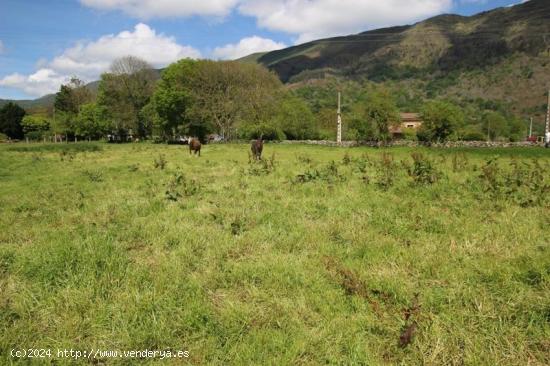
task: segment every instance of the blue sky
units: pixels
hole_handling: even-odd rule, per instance
[[[224,59],[234,59],[254,52],[271,50],[323,37],[350,34],[379,27],[412,23],[442,13],[474,14],[482,11],[516,3],[521,0],[262,0],[0,0],[0,99],[19,99],[34,98],[54,91],[73,74],[87,81],[96,80],[115,58],[130,54],[143,58],[158,68],[184,57]]]

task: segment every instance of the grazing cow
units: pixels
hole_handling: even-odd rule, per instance
[[[252,154],[255,159],[260,160],[261,160],[261,157],[263,149],[263,144],[262,135],[259,139],[252,141],[251,148]]]
[[[201,145],[200,141],[197,139],[194,138],[190,140],[189,145],[189,154],[191,155],[193,151],[196,156],[198,152],[198,156],[200,157]]]

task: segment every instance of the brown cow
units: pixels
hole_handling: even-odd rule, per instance
[[[201,144],[199,140],[194,138],[189,142],[189,154],[191,155],[193,151],[196,156],[197,154],[197,152],[199,157],[202,155],[200,154],[201,148]]]
[[[258,160],[261,160],[261,157],[263,149],[263,144],[262,135],[259,139],[252,141],[251,145],[251,149],[253,157]]]

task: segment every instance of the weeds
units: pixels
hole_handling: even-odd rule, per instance
[[[533,166],[526,161],[520,162],[516,159],[512,159],[508,170],[499,167],[498,158],[491,158],[486,160],[485,164],[481,169],[480,180],[483,191],[488,194],[491,198],[503,200],[510,199],[517,204],[524,207],[544,204],[544,198],[550,191],[550,185],[545,181],[542,168],[537,160],[533,160]]]
[[[155,158],[153,164],[156,169],[164,170],[167,164],[167,161],[164,154],[160,154],[158,158]]]
[[[380,157],[380,160],[374,165],[376,170],[376,180],[375,182],[378,187],[383,190],[387,190],[393,186],[397,173],[398,167],[394,160],[393,155],[386,152],[383,152]]]
[[[408,175],[412,178],[414,183],[418,185],[428,185],[436,183],[442,174],[437,170],[436,170],[432,161],[420,152],[415,152],[411,154],[413,161],[413,165],[407,169]]]
[[[200,186],[198,182],[194,179],[188,179],[181,173],[175,173],[167,184],[165,194],[166,199],[170,201],[178,201],[185,197],[189,197],[197,194],[200,190]]]
[[[83,175],[87,177],[91,182],[101,182],[104,180],[102,172],[101,172],[97,170],[85,170],[83,173]]]
[[[339,173],[338,167],[334,161],[332,161],[327,164],[319,169],[312,168],[301,174],[298,174],[292,181],[293,184],[298,184],[312,182],[317,180],[326,182],[332,184],[345,181],[346,177]]]
[[[275,171],[276,163],[274,152],[269,159],[264,159],[258,160],[249,158],[249,163],[247,171],[247,175],[258,176],[269,175]]]
[[[461,172],[467,169],[468,165],[468,159],[465,153],[454,153],[452,157],[452,170],[454,173]]]
[[[76,156],[76,153],[72,150],[62,150],[59,152],[60,160],[63,161],[68,161],[70,162],[74,160]]]

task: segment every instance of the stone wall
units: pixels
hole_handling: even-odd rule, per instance
[[[334,147],[340,146],[343,147],[355,147],[359,146],[376,147],[388,146],[401,147],[410,147],[427,146],[427,145],[419,142],[406,140],[392,141],[385,145],[381,143],[371,142],[343,141],[341,145],[338,145],[335,141],[323,140],[287,140],[280,142],[283,144],[301,144],[316,145]],[[460,147],[477,148],[497,148],[520,147],[532,147],[543,146],[543,143],[521,142],[498,142],[476,141],[449,141],[451,142],[439,143],[432,143],[431,147],[448,148],[456,148]]]

